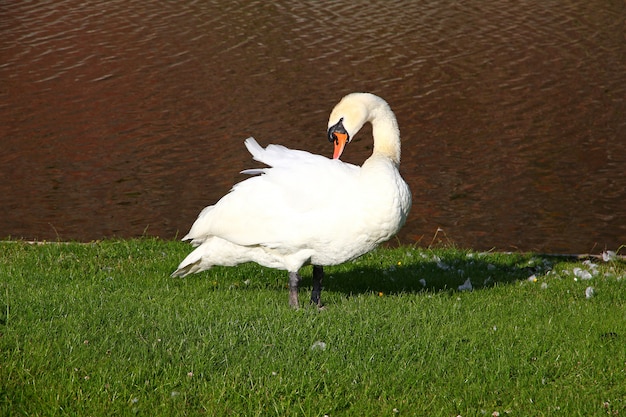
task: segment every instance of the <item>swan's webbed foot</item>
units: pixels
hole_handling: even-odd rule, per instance
[[[299,307],[298,298],[298,289],[299,283],[301,279],[300,275],[296,272],[289,272],[289,302],[290,306],[297,309]]]
[[[322,282],[324,275],[323,268],[322,266],[314,265],[313,268],[312,291],[311,296],[311,303],[315,305],[319,308],[322,308],[321,298]]]

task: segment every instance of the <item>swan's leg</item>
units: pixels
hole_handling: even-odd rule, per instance
[[[321,307],[321,299],[322,281],[324,276],[323,267],[315,265],[313,267],[312,291],[311,296],[311,303]]]
[[[301,279],[300,275],[296,272],[289,272],[289,305],[295,308],[298,308],[298,289],[299,283]]]

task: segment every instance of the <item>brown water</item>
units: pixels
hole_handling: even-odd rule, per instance
[[[370,90],[386,99],[397,114],[403,138],[402,172],[413,191],[414,205],[400,242],[428,245],[436,232],[463,247],[572,252],[614,250],[626,242],[626,7],[624,0],[406,1],[158,1],[3,1],[0,9],[0,237],[51,240],[156,235],[168,239],[185,234],[201,208],[215,201],[242,177],[238,172],[253,165],[241,141],[251,134],[262,144],[277,143],[331,156],[332,150],[324,135],[330,109],[345,93]],[[371,138],[366,130],[346,149],[344,160],[360,164],[371,152]]]

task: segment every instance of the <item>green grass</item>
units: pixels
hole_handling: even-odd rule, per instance
[[[159,415],[258,416],[495,416],[586,416],[626,414],[626,264],[621,260],[593,261],[597,268],[579,261],[522,254],[479,254],[456,249],[381,249],[342,266],[326,268],[322,312],[310,306],[293,311],[287,303],[286,273],[249,264],[234,268],[220,268],[182,279],[169,278],[170,273],[191,248],[187,244],[149,239],[78,244],[33,245],[19,242],[0,243],[0,414],[6,415],[51,416]],[[305,268],[301,301],[308,299],[311,269]],[[590,281],[574,277],[574,267],[595,273]],[[461,292],[456,289],[469,277],[475,290]],[[586,299],[585,290],[593,285],[594,296]]]

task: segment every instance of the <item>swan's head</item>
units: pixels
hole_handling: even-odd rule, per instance
[[[368,93],[353,93],[344,97],[335,107],[331,113],[328,125],[328,140],[334,144],[334,148],[333,159],[338,159],[341,155],[346,144],[350,142],[354,136],[368,120],[369,116],[369,109],[367,105],[371,97],[377,97]]]

